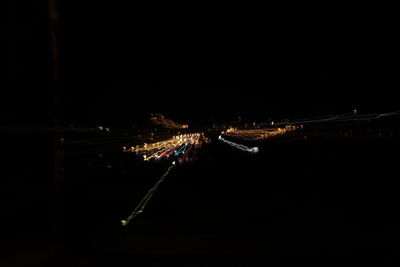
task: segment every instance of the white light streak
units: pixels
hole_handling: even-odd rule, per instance
[[[245,145],[235,143],[231,141],[229,141],[225,139],[220,135],[218,139],[223,142],[226,143],[231,146],[237,149],[247,152],[255,154],[259,152],[259,148],[257,147],[249,148],[251,147],[243,146]]]
[[[123,226],[128,226],[131,220],[132,220],[138,215],[143,212],[146,206],[152,197],[154,193],[158,188],[159,186],[164,180],[169,173],[176,165],[175,161],[173,161],[171,165],[168,169],[161,177],[155,185],[150,189],[146,195],[140,202],[131,214],[126,220],[121,220],[122,227]]]

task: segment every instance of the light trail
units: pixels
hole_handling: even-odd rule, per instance
[[[136,207],[134,210],[126,220],[121,220],[122,226],[128,226],[129,223],[137,216],[144,211],[145,208],[152,197],[154,193],[158,188],[159,186],[164,180],[169,173],[175,166],[175,161],[173,161],[171,165],[168,169],[161,177],[157,182],[148,192],[145,196]]]
[[[173,153],[175,154],[173,155],[178,156],[184,153],[185,149],[187,148],[187,144],[186,144],[181,147],[179,147],[181,148]]]
[[[315,117],[306,119],[296,120],[288,122],[279,122],[274,124],[277,125],[286,125],[311,124],[315,123],[334,122],[358,121],[379,119],[385,117],[400,115],[400,111],[394,111],[396,112],[383,113],[379,114],[375,113],[373,114],[357,115],[356,112],[352,114],[345,114],[328,117]]]
[[[171,156],[178,158],[184,158],[184,161],[193,161],[190,155],[193,154],[194,149],[197,149],[201,147],[203,143],[208,143],[209,139],[204,136],[204,133],[192,133],[188,134],[185,134],[174,136],[172,138],[154,143],[149,144],[145,143],[141,146],[137,146],[129,148],[123,147],[123,152],[135,152],[138,156],[142,156],[145,161],[156,159],[168,158]],[[179,163],[182,163],[182,160],[178,160]]]
[[[259,129],[239,129],[231,128],[226,131],[222,131],[221,135],[232,137],[244,140],[253,140],[251,141],[259,140],[263,140],[274,136],[278,136],[286,134],[302,128],[302,126],[295,126],[287,125],[286,127],[282,128]]]
[[[160,114],[151,114],[150,121],[151,123],[155,125],[162,126],[163,128],[174,129],[185,129],[190,127],[186,124],[180,124],[173,121],[164,117],[164,115]]]
[[[231,141],[229,141],[225,139],[220,135],[218,139],[223,142],[226,143],[231,146],[235,148],[246,152],[255,154],[259,152],[259,148],[257,147],[249,148],[251,147],[243,146],[245,145],[235,143]]]

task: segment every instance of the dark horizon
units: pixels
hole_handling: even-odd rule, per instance
[[[321,78],[317,76],[307,81],[320,84],[320,91],[315,86],[307,90],[299,91],[280,89],[275,89],[276,81],[270,84],[266,81],[244,81],[230,80],[226,81],[172,80],[157,81],[147,80],[131,80],[108,82],[109,86],[102,84],[102,88],[97,88],[95,83],[85,82],[79,82],[80,86],[75,87],[71,84],[62,86],[59,108],[60,112],[59,121],[65,126],[72,124],[84,126],[88,124],[109,123],[119,125],[128,125],[134,123],[142,123],[148,118],[150,113],[160,113],[174,120],[184,123],[204,124],[229,122],[236,119],[240,116],[245,121],[265,122],[271,120],[297,119],[309,117],[334,115],[352,112],[356,109],[363,114],[396,111],[400,109],[395,97],[383,90],[372,93],[366,89],[364,93],[355,91],[337,90],[332,90],[333,84],[323,85]],[[2,124],[28,123],[51,123],[51,115],[54,110],[52,96],[32,95],[30,91],[25,92],[22,88],[5,92],[7,97],[1,111],[2,119]],[[370,90],[375,87],[373,83],[361,83]],[[299,86],[299,83],[291,83],[289,87]],[[348,78],[347,82],[353,80]]]

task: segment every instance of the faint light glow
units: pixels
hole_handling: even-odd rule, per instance
[[[320,116],[292,121],[291,120],[290,125],[300,125],[314,124],[330,122],[339,122],[362,121],[368,121],[390,116],[398,116],[400,115],[400,111],[393,111],[395,112],[376,114],[378,113],[371,114],[359,115],[359,110],[355,109],[354,108],[353,113],[324,117]],[[289,123],[285,122],[279,122],[274,124],[277,126],[280,125],[286,125]],[[354,114],[354,111],[356,111],[356,114]]]
[[[189,125],[187,124],[180,124],[173,121],[164,117],[164,115],[160,114],[151,114],[150,121],[151,123],[155,125],[162,126],[163,128],[176,129],[185,129],[189,128]]]
[[[257,147],[253,147],[252,149],[254,153],[258,153],[259,152],[259,148]]]

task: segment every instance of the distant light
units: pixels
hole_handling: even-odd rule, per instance
[[[102,131],[103,131],[104,127],[103,129],[103,126],[98,126],[98,129]]]
[[[271,123],[272,127],[274,125],[274,121],[272,121]]]
[[[176,156],[188,156],[188,153],[202,145],[202,143],[208,143],[209,139],[205,138],[204,133],[190,133],[188,134],[184,134],[176,135],[169,139],[149,144],[145,143],[141,146],[131,147],[130,151],[124,149],[125,152],[136,152],[137,155],[141,155],[146,162],[154,158],[156,159],[160,159],[164,157],[169,158],[173,154]]]
[[[355,116],[358,112],[357,109],[354,109],[353,112]]]
[[[283,128],[265,129],[237,129],[231,128],[226,131],[221,132],[221,135],[224,135],[246,140],[261,140],[274,136],[284,135],[285,134],[302,128],[299,126],[287,125]]]
[[[108,133],[110,130],[108,127],[104,129],[107,131]]]

